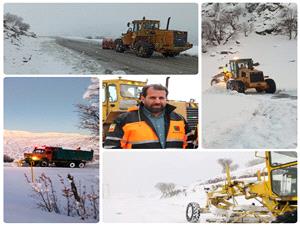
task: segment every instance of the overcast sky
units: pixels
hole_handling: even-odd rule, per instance
[[[82,4],[78,3],[53,3],[49,4],[43,3],[7,3],[4,7],[4,13],[9,12],[17,15],[23,17],[24,21],[31,25],[31,31],[35,32],[39,35],[56,35],[73,36],[102,35],[106,36],[117,37],[127,30],[127,23],[135,19],[140,19],[144,16],[149,19],[161,20],[161,26],[165,28],[168,16],[171,16],[170,29],[177,29],[189,32],[189,40],[197,45],[198,27],[198,5],[194,3],[169,3],[165,4],[155,3],[148,4],[142,3],[117,3],[113,4],[95,3]]]
[[[103,182],[104,188],[109,188],[110,194],[117,193],[127,193],[136,194],[153,192],[155,190],[154,185],[159,182],[172,182],[181,185],[189,185],[199,180],[204,180],[214,176],[220,175],[222,171],[221,166],[216,162],[220,158],[228,158],[232,159],[234,164],[238,164],[240,169],[245,168],[245,163],[256,157],[254,151],[229,151],[225,152],[219,151],[208,151],[200,150],[196,152],[187,151],[175,152],[166,152],[153,150],[152,152],[104,152],[103,159]]]
[[[189,101],[191,99],[195,99],[197,103],[200,103],[200,97],[199,99],[200,94],[201,78],[200,76],[190,75],[172,75],[174,76],[170,76],[169,83],[169,89],[168,87],[169,92],[168,99],[173,100]],[[104,80],[114,79],[118,79],[118,77],[122,77],[124,79],[143,81],[144,81],[148,80],[148,84],[160,84],[165,85],[167,75],[105,75],[100,77]]]

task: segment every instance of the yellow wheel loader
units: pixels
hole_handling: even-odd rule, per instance
[[[164,57],[174,57],[178,55],[183,51],[192,48],[192,44],[188,43],[187,38],[187,31],[169,30],[170,16],[168,19],[166,29],[160,29],[160,21],[156,20],[147,20],[144,16],[142,20],[135,20],[127,24],[128,28],[127,32],[122,34],[121,38],[115,40],[115,51],[122,53],[127,50],[133,50],[137,56],[147,58],[151,57],[154,51],[161,53]]]
[[[251,181],[240,179],[233,180],[230,175],[229,166],[226,170],[227,174],[225,184],[217,187],[206,189],[207,197],[207,202],[205,207],[201,208],[197,202],[193,202],[189,203],[186,209],[186,218],[188,222],[198,222],[202,213],[210,213],[214,210],[220,210],[226,215],[226,219],[221,222],[258,222],[297,223],[297,153],[286,151],[266,151],[264,157],[266,166],[265,171],[257,171],[257,181]],[[239,206],[237,199],[243,197],[247,200],[256,200],[260,207],[253,204],[246,206]]]
[[[216,75],[212,77],[211,84],[212,86],[220,82],[226,82],[226,88],[230,90],[234,90],[240,93],[244,93],[247,89],[254,88],[257,92],[274,93],[276,92],[276,84],[274,80],[264,75],[263,71],[258,70],[254,67],[259,65],[259,63],[253,63],[253,60],[250,58],[243,59],[234,59],[229,61],[229,70]],[[227,63],[225,67],[228,67]]]

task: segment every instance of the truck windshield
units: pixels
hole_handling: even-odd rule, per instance
[[[272,188],[273,192],[279,196],[297,196],[297,166],[291,166],[284,168],[276,169],[271,172],[271,176]]]
[[[46,151],[43,149],[36,149],[32,151],[34,152],[32,153],[41,154],[42,154]]]
[[[122,97],[135,98],[139,98],[140,96],[141,90],[142,92],[142,87],[140,86],[133,85],[121,84],[120,87],[120,93]]]
[[[297,161],[297,152],[293,151],[271,151],[270,154],[270,158],[271,166],[278,166]]]
[[[159,23],[155,22],[146,22],[148,23],[144,23],[143,27],[145,28],[143,29],[159,29]]]

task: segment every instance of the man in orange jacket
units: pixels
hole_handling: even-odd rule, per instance
[[[119,148],[128,149],[135,148],[139,149],[180,148],[192,148],[192,144],[193,140],[189,140],[192,134],[184,118],[180,115],[174,112],[176,107],[169,104],[167,104],[167,99],[168,91],[164,86],[156,84],[153,84],[143,87],[141,95],[141,104],[136,108],[129,112],[121,114],[109,128],[104,144],[104,148],[118,149]]]

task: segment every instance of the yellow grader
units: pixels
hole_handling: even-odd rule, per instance
[[[140,100],[140,94],[144,86],[147,85],[147,81],[140,81],[128,80],[120,78],[118,79],[104,80],[102,86],[102,106],[103,136],[104,139],[111,123],[122,113],[126,112],[132,108],[137,107]],[[180,114],[185,118],[191,129],[195,131],[197,127],[198,121],[198,104],[192,100],[189,102],[182,101],[168,100],[168,103],[176,106],[175,111]],[[167,77],[166,88],[168,85],[168,79]]]
[[[225,184],[215,187],[211,190],[207,188],[207,202],[205,207],[201,208],[197,202],[192,202],[188,204],[186,211],[186,219],[190,222],[198,222],[200,218],[200,213],[210,213],[214,210],[222,211],[226,216],[221,222],[258,222],[297,223],[297,153],[285,151],[273,151],[271,152],[266,152],[264,157],[266,164],[266,171],[257,171],[257,181],[250,181],[238,179],[232,181],[228,166],[227,171]],[[256,200],[261,206],[253,204],[246,206],[239,206],[237,198],[243,197],[247,200]],[[221,221],[209,221],[212,222],[219,222]]]
[[[122,53],[127,50],[133,50],[137,56],[147,58],[151,57],[154,51],[161,53],[164,57],[173,57],[177,56],[181,52],[186,50],[192,48],[192,44],[188,43],[187,38],[187,32],[185,31],[169,30],[170,16],[168,19],[166,29],[160,29],[160,21],[156,20],[146,20],[144,16],[142,20],[136,20],[132,21],[132,28],[130,22],[127,24],[128,28],[127,32],[122,34],[122,38],[116,39],[114,43],[116,51]]]
[[[230,90],[235,90],[240,93],[244,93],[247,89],[254,88],[258,92],[275,93],[276,89],[276,85],[274,80],[269,78],[268,76],[264,76],[264,72],[254,68],[260,64],[258,63],[253,63],[253,61],[250,57],[245,59],[234,59],[229,61],[229,71],[227,68],[227,64],[225,68],[227,71],[223,71],[223,72],[214,76],[211,81],[212,86],[220,82],[226,82],[226,88]]]

